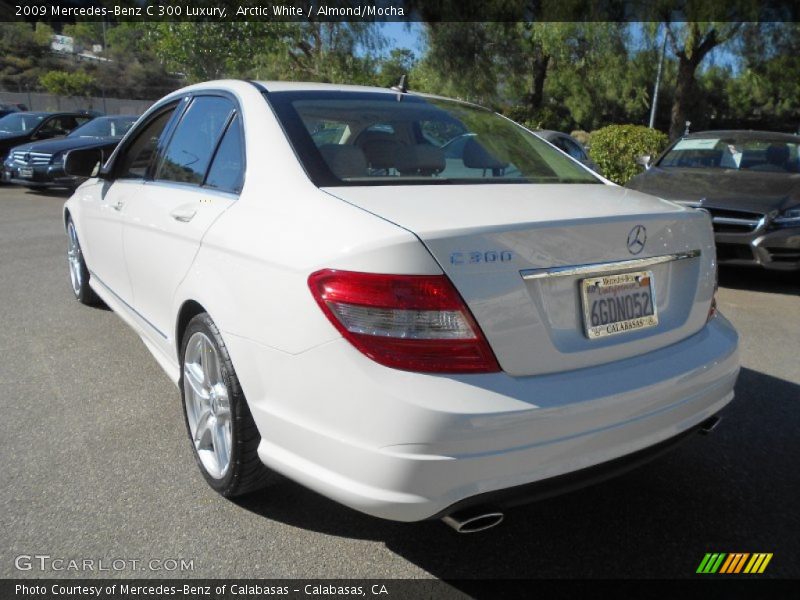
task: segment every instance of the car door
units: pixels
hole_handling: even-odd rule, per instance
[[[174,326],[172,302],[176,289],[189,270],[205,233],[211,225],[237,198],[243,166],[241,123],[236,103],[232,98],[220,95],[199,95],[194,97],[182,115],[164,148],[160,150],[152,179],[146,182],[126,206],[123,239],[124,253],[133,291],[133,307],[154,329],[153,341],[168,351]]]
[[[82,218],[82,245],[92,277],[120,300],[129,305],[132,301],[132,289],[124,260],[122,232],[126,206],[131,198],[137,197],[141,192],[150,163],[154,160],[159,142],[168,130],[167,125],[175,115],[177,103],[172,103],[152,113],[131,135],[115,159],[108,178],[100,179],[96,185],[100,186],[99,193],[78,193]]]

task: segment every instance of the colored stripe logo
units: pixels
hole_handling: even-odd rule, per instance
[[[757,574],[764,573],[767,566],[773,557],[773,553],[706,553],[696,571],[699,574]]]

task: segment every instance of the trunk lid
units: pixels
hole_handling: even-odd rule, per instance
[[[503,370],[514,376],[566,371],[624,359],[675,343],[699,331],[705,324],[714,288],[714,239],[707,214],[617,186],[596,184],[560,185],[462,185],[355,187],[326,188],[326,192],[409,230],[419,237],[462,295],[492,347]],[[580,283],[588,275],[577,275],[524,279],[521,272],[646,258],[699,250],[701,256],[632,269],[652,271],[659,324],[653,327],[595,339],[586,337]],[[645,226],[647,239],[643,249],[634,255],[627,248],[629,232],[639,225]]]

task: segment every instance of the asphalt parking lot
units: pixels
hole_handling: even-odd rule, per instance
[[[800,578],[800,276],[737,270],[721,272],[720,307],[740,331],[743,367],[733,404],[725,410],[723,422],[711,436],[697,436],[664,457],[622,477],[584,490],[509,511],[504,525],[483,534],[459,535],[440,523],[399,524],[371,518],[345,508],[285,479],[263,492],[231,503],[209,489],[195,466],[184,429],[179,394],[136,335],[109,310],[86,308],[72,299],[65,256],[66,242],[60,217],[64,196],[38,194],[16,187],[0,186],[0,391],[0,454],[4,460],[0,475],[0,577],[69,577],[78,573],[15,569],[15,556],[39,554],[68,558],[192,559],[192,571],[109,571],[103,576],[281,577],[598,578],[692,578],[705,552],[771,552],[775,555],[764,576]]]

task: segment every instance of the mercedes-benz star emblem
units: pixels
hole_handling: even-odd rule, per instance
[[[646,228],[642,225],[636,225],[629,233],[627,240],[627,247],[630,253],[634,255],[639,254],[644,248],[646,242],[647,236]]]

